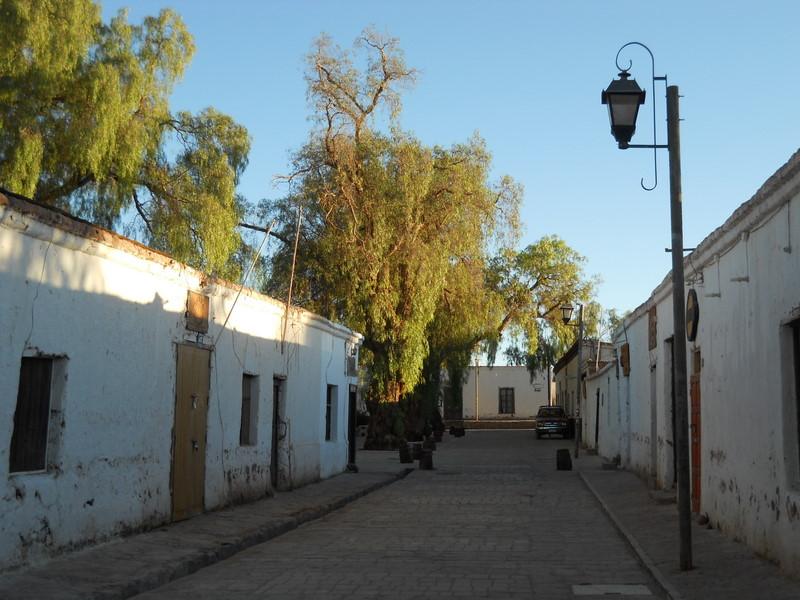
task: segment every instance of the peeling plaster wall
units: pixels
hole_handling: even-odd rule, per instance
[[[0,569],[21,564],[118,534],[159,525],[171,519],[170,479],[175,397],[176,346],[187,341],[212,346],[207,434],[204,506],[207,510],[264,496],[268,492],[272,426],[272,377],[285,376],[285,405],[290,434],[285,450],[287,488],[341,472],[346,466],[346,400],[339,403],[339,436],[335,442],[323,442],[326,384],[338,385],[342,399],[353,379],[345,376],[345,342],[358,343],[361,336],[302,310],[292,310],[283,354],[280,343],[285,306],[249,290],[243,291],[223,332],[222,326],[235,301],[239,287],[223,282],[207,282],[200,273],[123,238],[20,201],[0,197],[0,333],[4,341],[0,346]],[[9,456],[22,357],[39,354],[59,357],[53,386],[61,389],[48,445],[47,472],[9,474]],[[258,375],[256,444],[239,446],[242,374]],[[184,328],[187,291],[199,291],[210,297],[209,334],[194,334]]]
[[[800,575],[800,442],[789,322],[800,318],[800,154],[796,154],[746,203],[741,206],[720,228],[708,236],[685,261],[686,289],[695,288],[700,304],[699,332],[695,343],[687,343],[688,373],[691,377],[693,351],[699,350],[702,360],[700,374],[701,404],[701,512],[707,513],[715,527],[751,546],[755,551],[781,564],[785,571]],[[629,316],[613,341],[619,348],[626,340],[630,343],[631,377],[621,376],[612,403],[622,414],[617,424],[611,423],[601,437],[601,453],[607,456],[619,453],[625,466],[653,477],[659,487],[671,487],[673,471],[668,339],[673,332],[671,284],[668,276],[646,301]],[[656,305],[658,316],[658,344],[654,350],[648,350],[648,309]],[[630,398],[630,422],[625,418]],[[653,431],[653,413],[657,424]]]
[[[586,377],[585,382],[586,392],[585,409],[583,418],[585,433],[583,441],[588,448],[597,449],[606,448],[605,456],[614,457],[618,452],[616,445],[612,445],[613,449],[610,453],[608,440],[619,431],[619,416],[616,399],[617,393],[617,382],[615,363],[610,363],[599,371]],[[597,444],[595,444],[595,433],[597,433]]]
[[[620,400],[621,396],[620,389],[623,377],[620,369],[618,375],[615,363],[611,363],[596,373],[586,377],[585,382],[587,394],[587,408],[585,418],[588,424],[589,437],[583,440],[587,447],[596,449],[601,456],[612,458],[619,456],[623,461],[626,425],[624,407]],[[597,415],[597,403],[598,391],[601,400],[599,410],[598,445],[595,444],[594,434]]]
[[[648,349],[648,331],[646,315],[645,318],[629,323],[627,327],[627,337],[630,348],[630,358],[631,368],[629,376],[624,379],[627,387],[625,391],[630,413],[629,451],[622,455],[626,458],[625,466],[647,476],[651,475],[652,437],[651,394],[651,377],[657,377],[658,362]]]
[[[649,299],[640,315],[626,321],[626,330],[617,333],[614,341],[618,348],[627,340],[629,346],[631,369],[627,378],[621,371],[619,387],[612,401],[620,415],[619,423],[622,431],[616,432],[613,427],[606,439],[620,439],[617,453],[622,457],[622,464],[654,482],[658,487],[669,488],[673,486],[674,474],[671,387],[671,358],[668,354],[668,340],[673,336],[672,297],[663,295]],[[656,348],[649,349],[649,333],[648,312],[653,305],[657,308]]]
[[[480,366],[478,374],[478,415],[482,419],[512,418],[512,415],[499,414],[499,387],[509,387],[514,389],[515,412],[513,418],[534,418],[539,407],[548,404],[547,377],[544,372],[538,373],[532,383],[527,367],[521,366]],[[469,367],[467,378],[462,388],[463,400],[463,418],[468,419],[475,419],[475,367]]]
[[[793,565],[796,573],[800,573],[800,485],[798,469],[798,443],[793,382],[788,363],[791,359],[791,344],[781,344],[789,336],[788,327],[781,327],[787,319],[800,317],[800,244],[795,244],[788,253],[783,248],[788,246],[787,224],[791,224],[792,239],[800,241],[800,195],[795,192],[791,207],[785,205],[770,219],[747,231],[743,229],[731,250],[703,268],[703,284],[696,287],[701,300],[701,323],[696,345],[702,354],[701,391],[703,414],[702,443],[702,509],[728,534],[741,538],[765,556]],[[717,277],[713,290],[704,283]]]
[[[566,413],[570,416],[575,415],[575,409],[578,405],[576,398],[577,390],[577,358],[573,357],[564,367],[554,374],[556,394],[553,402],[558,405],[564,407]]]

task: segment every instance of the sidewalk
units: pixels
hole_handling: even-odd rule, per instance
[[[756,556],[747,546],[732,540],[716,530],[700,526],[693,522],[692,534],[694,570],[682,573],[678,567],[678,517],[676,504],[658,504],[650,496],[646,484],[633,473],[621,470],[613,471],[602,470],[601,458],[582,455],[575,463],[575,468],[642,561],[673,600],[721,600],[744,599],[797,600],[800,596],[800,581],[791,579],[781,573],[777,566]]]
[[[229,557],[249,547],[273,538],[337,509],[354,500],[405,476],[409,471],[400,464],[397,452],[359,451],[358,456],[359,473],[344,473],[329,479],[252,503],[208,513],[152,531],[112,541],[68,554],[42,565],[0,575],[0,597],[4,600],[40,599],[123,599],[157,587]]]

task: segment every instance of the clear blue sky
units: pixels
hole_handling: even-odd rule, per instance
[[[495,175],[509,174],[525,185],[523,245],[554,232],[588,258],[587,273],[602,277],[598,298],[606,308],[633,309],[644,300],[670,269],[669,194],[666,153],[659,157],[659,187],[651,193],[641,190],[639,180],[652,181],[652,152],[645,150],[617,150],[599,94],[617,74],[613,60],[619,47],[630,40],[646,43],[655,55],[657,76],[666,74],[681,93],[685,246],[694,246],[718,226],[800,146],[799,3],[795,1],[670,2],[565,0],[532,1],[305,1],[117,0],[102,2],[105,17],[128,5],[133,22],[168,5],[181,14],[195,38],[198,52],[173,96],[173,108],[197,110],[212,104],[247,127],[254,145],[240,190],[250,199],[280,196],[271,179],[287,171],[289,153],[304,143],[310,127],[303,77],[304,59],[313,38],[323,31],[347,48],[367,24],[399,38],[408,63],[422,72],[415,88],[406,94],[401,124],[428,144],[448,145],[480,132],[493,154]],[[650,62],[645,51],[631,50],[632,74],[649,92],[633,143],[651,143]],[[663,87],[656,88],[660,143],[665,143]]]

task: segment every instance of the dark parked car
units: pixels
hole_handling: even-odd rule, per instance
[[[568,432],[568,420],[563,407],[559,406],[541,406],[536,417],[536,435],[539,439],[545,434],[550,435],[557,434],[566,439]]]

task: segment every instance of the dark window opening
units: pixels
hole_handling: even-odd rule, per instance
[[[242,392],[241,413],[240,436],[239,441],[242,446],[256,445],[256,416],[257,400],[258,396],[257,391],[257,375],[243,374],[242,381]]]
[[[335,425],[334,421],[336,408],[336,402],[337,386],[333,385],[328,385],[327,387],[325,417],[325,440],[330,442],[335,434]]]
[[[499,405],[498,414],[514,414],[515,410],[514,401],[514,388],[499,388]]]
[[[21,365],[17,401],[14,416],[14,427],[11,442],[9,472],[40,471],[46,469],[48,431],[50,407],[53,358],[23,357]]]

